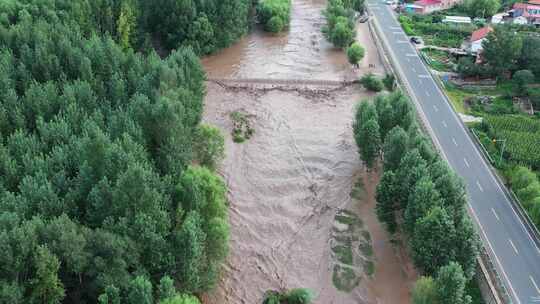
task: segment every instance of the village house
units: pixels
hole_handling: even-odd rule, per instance
[[[411,4],[406,5],[405,10],[412,13],[423,14],[428,14],[436,11],[448,9],[454,6],[463,2],[463,0],[418,0]]]
[[[493,15],[491,18],[491,23],[494,24],[499,24],[504,23],[504,19],[509,15],[506,13],[500,13]]]
[[[533,4],[527,3],[514,3],[512,10],[512,15],[515,19],[519,18],[523,20],[526,19],[528,24],[536,25],[540,25],[540,5]],[[536,2],[540,2],[540,1],[536,0],[530,0]]]
[[[470,40],[470,47],[469,51],[474,54],[479,54],[483,49],[482,43],[483,45],[483,43],[486,39],[489,33],[493,31],[492,27],[487,26],[477,30],[472,33]]]

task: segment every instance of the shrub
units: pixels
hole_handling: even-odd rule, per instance
[[[251,126],[247,114],[240,112],[236,111],[231,113],[231,119],[233,123],[233,129],[232,131],[233,141],[237,143],[241,143],[251,138],[255,130]]]
[[[338,17],[337,21],[335,25],[331,31],[329,36],[330,40],[335,46],[340,48],[344,48],[350,45],[354,38],[354,30],[350,27],[348,19],[344,17]]]
[[[293,289],[288,292],[284,295],[284,300],[285,300],[287,304],[308,304],[312,302],[314,298],[314,294],[310,289],[300,288],[296,288],[298,289]]]
[[[383,88],[383,82],[374,75],[371,73],[369,73],[365,75],[360,79],[360,82],[367,90],[375,92],[380,92]]]
[[[264,29],[267,31],[276,33],[281,31],[288,25],[290,18],[290,7],[291,3],[290,0],[261,0],[256,8],[258,20],[264,25]]]
[[[176,296],[164,300],[159,302],[159,304],[200,304],[199,300],[196,297],[188,295],[176,295]]]
[[[365,52],[364,48],[357,43],[353,43],[347,50],[347,55],[349,62],[350,63],[354,65],[358,65],[360,61],[361,61],[365,54]]]
[[[516,72],[515,72],[512,78],[512,80],[514,83],[517,89],[517,93],[518,95],[522,95],[526,93],[527,91],[527,87],[530,83],[534,82],[535,78],[534,74],[529,70],[520,70]]]
[[[346,48],[353,42],[355,35],[355,24],[353,21],[354,12],[349,2],[344,3],[344,2],[337,0],[329,0],[326,8],[323,13],[326,18],[327,24],[321,29],[326,38],[338,48]]]
[[[385,87],[388,91],[393,91],[395,87],[395,76],[391,74],[386,74],[382,81]]]
[[[457,68],[457,72],[463,77],[474,77],[472,76],[486,77],[490,75],[491,73],[490,69],[485,66],[476,64],[472,57],[461,57],[458,61]]]
[[[313,292],[309,289],[303,288],[297,288],[293,289],[284,292],[270,291],[266,293],[262,304],[311,304],[315,296]]]
[[[269,32],[276,33],[282,31],[285,26],[285,24],[283,20],[278,16],[273,16],[265,25],[265,30]]]
[[[200,164],[214,170],[218,163],[224,156],[224,139],[222,135],[220,130],[212,126],[202,124],[204,125],[200,125],[195,133],[193,145],[196,158]]]

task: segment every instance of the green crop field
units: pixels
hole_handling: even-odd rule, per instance
[[[506,115],[504,116],[486,116],[485,119],[493,128],[498,139],[502,140],[506,140],[506,150],[511,161],[532,167],[536,169],[540,168],[540,120],[518,115]]]

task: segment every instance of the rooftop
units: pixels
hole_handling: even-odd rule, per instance
[[[528,11],[540,11],[540,5],[537,5],[525,3],[516,3],[513,5],[513,9],[516,10],[524,10],[523,15],[527,17],[528,16],[535,16],[540,15],[540,14],[539,14],[535,12],[531,13]]]
[[[442,22],[460,23],[471,23],[471,19],[470,17],[456,16],[446,16]]]
[[[440,5],[441,3],[441,1],[439,0],[418,0],[420,1],[415,1],[414,4],[420,6],[427,6]]]
[[[471,38],[471,42],[477,41],[482,39],[486,37],[493,29],[490,27],[484,27],[482,28],[477,30],[472,33]]]

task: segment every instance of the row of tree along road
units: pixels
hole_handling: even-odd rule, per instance
[[[354,126],[354,133],[361,158],[368,168],[375,168],[381,155],[383,174],[376,192],[377,205],[376,212],[379,218],[386,226],[390,234],[398,233],[407,241],[414,264],[425,276],[417,282],[413,295],[413,304],[428,303],[454,304],[470,303],[471,299],[465,289],[468,281],[474,277],[479,246],[479,241],[472,224],[466,212],[466,201],[464,183],[435,152],[431,143],[420,130],[416,121],[414,111],[408,99],[400,92],[379,95],[372,101],[363,101],[358,105]]]

